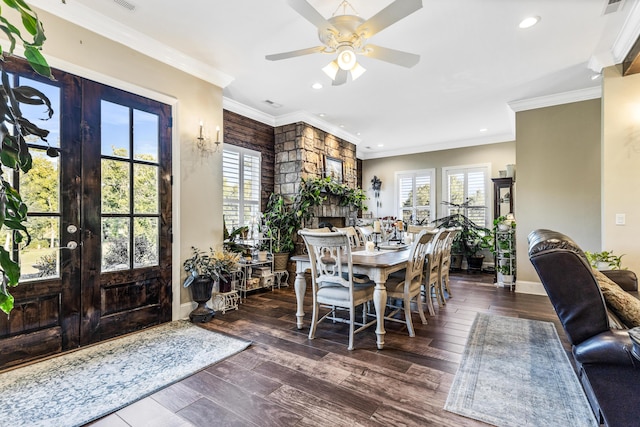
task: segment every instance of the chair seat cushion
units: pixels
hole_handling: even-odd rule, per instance
[[[385,283],[385,285],[387,292],[392,293],[400,294],[404,293],[405,275],[404,273],[400,275],[395,273],[390,275]],[[421,287],[421,282],[415,279],[410,286],[410,291],[418,291]]]
[[[614,282],[597,270],[593,269],[593,273],[597,280],[605,300],[606,304],[623,323],[629,328],[640,326],[640,300],[627,293]]]
[[[349,292],[348,288],[343,286],[333,284],[330,286],[323,286],[318,289],[317,294],[318,301],[324,304],[330,304],[343,306],[349,302]],[[365,284],[354,284],[353,296],[355,302],[356,301],[371,299],[367,296],[372,295],[375,285],[372,281]]]

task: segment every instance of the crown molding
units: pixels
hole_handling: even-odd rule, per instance
[[[224,109],[248,118],[270,126],[275,127],[276,125],[275,117],[271,115],[256,109],[248,106],[237,101],[227,97],[223,97],[223,101],[222,105]]]
[[[445,141],[403,149],[376,150],[369,152],[362,150],[357,150],[357,158],[364,160],[383,158],[405,155],[417,154],[429,152],[476,146],[515,141],[515,133],[507,132],[505,133],[488,136],[482,138],[453,141]]]
[[[235,79],[215,68],[184,54],[178,50],[168,47],[149,37],[114,20],[98,13],[89,8],[75,2],[68,2],[64,5],[61,1],[41,0],[30,0],[29,5],[52,14],[64,20],[80,26],[86,29],[130,48],[136,51],[224,89]]]
[[[339,127],[329,123],[319,118],[315,115],[304,111],[298,111],[278,116],[274,116],[243,104],[227,97],[223,97],[223,108],[227,110],[270,126],[276,127],[294,123],[303,122],[324,131],[353,144],[358,145],[361,141],[361,139]]]
[[[611,53],[616,64],[623,62],[625,58],[640,35],[640,2],[633,2],[632,10],[629,15],[617,37],[611,49]]]
[[[291,113],[275,117],[276,122],[276,126],[281,126],[293,123],[302,122],[315,127],[353,144],[357,146],[361,141],[361,139],[338,126],[336,126],[321,119],[316,115],[303,111],[297,111]]]
[[[515,112],[518,112],[535,109],[583,101],[594,99],[601,98],[602,94],[602,90],[601,86],[588,88],[555,94],[532,98],[513,101],[508,103],[509,107]]]

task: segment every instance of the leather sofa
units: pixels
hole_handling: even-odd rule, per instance
[[[575,242],[563,234],[550,230],[538,229],[528,235],[529,257],[541,280],[571,344],[578,375],[594,413],[601,423],[607,426],[623,426],[640,425],[640,360],[633,355],[634,343],[628,329],[617,329],[613,327],[618,320],[607,306],[597,279],[583,252]],[[602,272],[626,291],[637,292],[637,277],[633,272],[625,270]],[[635,351],[640,355],[640,345]],[[640,328],[630,329],[636,333]]]

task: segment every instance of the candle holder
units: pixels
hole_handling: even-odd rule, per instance
[[[378,250],[379,251],[380,249],[378,245],[380,240],[381,232],[373,232],[374,250]]]

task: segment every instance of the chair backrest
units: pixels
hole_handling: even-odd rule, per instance
[[[356,230],[360,233],[361,239],[364,242],[369,241],[373,241],[373,232],[374,230],[372,226],[358,226]]]
[[[440,258],[441,268],[447,270],[450,265],[452,245],[457,235],[461,232],[462,228],[460,227],[454,227],[446,229],[448,232],[447,237],[444,243],[441,251]]]
[[[427,230],[432,230],[436,228],[434,227],[427,226],[421,225],[407,225],[406,233],[410,233],[418,235],[417,234],[421,231],[426,229]]]
[[[417,283],[421,283],[423,274],[424,265],[428,250],[431,243],[438,233],[438,229],[432,230],[423,229],[416,237],[411,246],[410,252],[407,263],[405,278],[405,288],[411,284],[411,282],[417,280]]]
[[[328,233],[332,232],[330,228],[328,227],[320,227],[322,228],[317,228],[313,229],[309,228],[304,228],[304,231],[306,231],[318,233]]]
[[[311,261],[312,282],[314,293],[316,292],[319,286],[328,284],[344,286],[353,289],[353,273],[351,247],[348,237],[344,232],[332,232],[330,233],[301,230],[297,233],[303,238]]]
[[[360,238],[354,226],[348,226],[350,227],[335,228],[336,231],[344,232],[348,237],[352,247],[357,247],[362,246],[362,242],[361,244]]]
[[[427,253],[425,263],[425,272],[429,275],[428,279],[431,281],[436,278],[440,268],[440,264],[443,242],[445,240],[447,233],[443,227],[438,229],[435,229],[436,235],[430,243],[427,249]]]
[[[577,345],[585,340],[602,332],[609,330],[609,324],[605,302],[599,286],[585,255],[578,245],[568,237],[558,232],[542,229],[531,231],[528,237],[529,249],[529,258],[534,267],[561,322],[568,338],[572,345]]]

